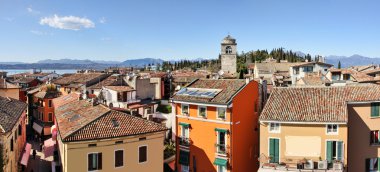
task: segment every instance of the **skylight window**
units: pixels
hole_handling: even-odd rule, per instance
[[[177,95],[189,96],[200,97],[212,98],[216,96],[221,90],[222,89],[210,89],[192,88],[184,88],[177,92]]]
[[[69,122],[72,122],[78,120],[81,116],[78,114],[75,115],[69,119]]]

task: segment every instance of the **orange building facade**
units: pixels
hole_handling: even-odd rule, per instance
[[[200,79],[186,86],[187,92],[194,91],[197,93],[189,92],[181,95],[181,89],[177,94],[172,97],[172,101],[175,105],[177,138],[176,142],[177,146],[177,152],[176,165],[177,171],[181,171],[185,172],[192,171],[208,172],[211,171],[219,172],[246,171],[258,171],[259,140],[258,142],[258,111],[257,104],[259,97],[258,83],[254,81],[248,82],[244,80],[206,80]],[[206,98],[202,95],[218,90],[218,92]],[[193,94],[200,94],[198,96]]]

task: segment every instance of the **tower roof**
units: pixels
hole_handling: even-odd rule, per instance
[[[222,41],[222,44],[236,44],[236,39],[232,37],[230,35],[226,36]]]

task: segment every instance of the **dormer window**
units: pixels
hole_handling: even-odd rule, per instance
[[[329,124],[325,127],[327,127],[327,129],[326,133],[329,135],[337,135],[338,133],[338,125],[336,124]]]
[[[280,124],[278,123],[269,123],[269,133],[280,133]]]
[[[232,54],[232,47],[231,46],[227,46],[225,52],[227,54]]]

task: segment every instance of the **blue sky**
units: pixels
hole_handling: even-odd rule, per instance
[[[359,54],[372,57],[380,57],[380,14],[377,10],[380,6],[380,1],[374,0],[251,0],[244,1],[218,0],[125,0],[115,1],[85,0],[45,1],[41,0],[31,1],[9,0],[0,0],[0,61],[14,61],[35,62],[42,59],[53,59],[70,58],[100,60],[115,60],[122,61],[128,59],[150,57],[167,59],[180,58],[217,58],[220,48],[220,41],[229,33],[238,40],[238,51],[244,51],[282,47],[289,49],[323,55],[346,55]]]

